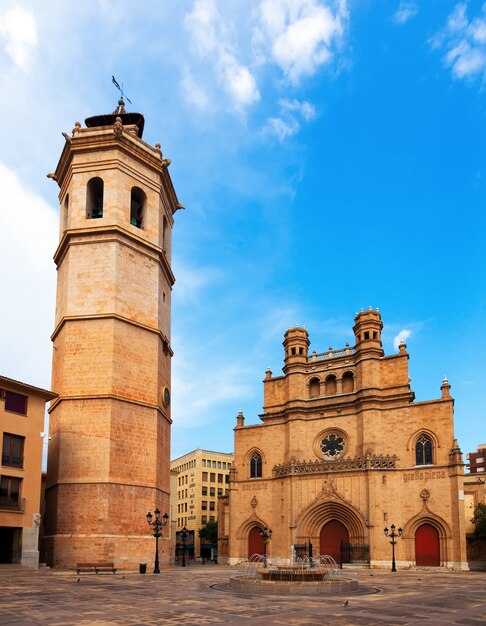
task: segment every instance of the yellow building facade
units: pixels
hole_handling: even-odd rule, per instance
[[[52,387],[60,395],[50,407],[50,441],[47,473],[45,541],[49,566],[74,567],[80,562],[113,562],[117,568],[133,567],[150,559],[154,542],[145,514],[158,508],[164,513],[169,510],[171,346],[170,342],[171,292],[174,281],[171,265],[171,237],[175,213],[180,207],[168,170],[170,160],[163,157],[159,144],[152,146],[142,140],[144,120],[141,114],[123,112],[87,118],[85,129],[77,121],[70,136],[64,132],[66,142],[55,172],[50,175],[60,187],[60,241],[54,257],[57,268],[57,292],[53,350]],[[160,566],[168,566],[171,549],[167,528],[160,542]]]
[[[428,566],[467,569],[464,521],[464,466],[453,428],[453,405],[448,380],[443,380],[440,399],[415,403],[409,379],[407,346],[402,342],[397,354],[384,355],[381,338],[383,325],[379,311],[370,309],[355,315],[355,346],[321,353],[310,352],[308,331],[301,327],[290,328],[285,334],[283,375],[274,377],[268,369],[264,381],[264,404],[261,424],[245,426],[243,414],[238,415],[235,431],[235,458],[231,477],[229,498],[222,500],[220,545],[229,563],[235,564],[263,550],[262,529],[269,528],[274,532],[267,546],[268,553],[290,558],[292,546],[308,550],[311,542],[313,554],[329,554],[338,562],[363,563],[371,567],[390,566],[392,556],[390,542],[384,531],[393,524],[402,531],[395,547],[397,567]]]
[[[0,375],[0,435],[2,439],[2,454],[0,484],[0,563],[18,563],[32,567],[39,567],[39,532],[41,524],[41,483],[45,406],[46,402],[55,398],[57,394]]]
[[[201,542],[197,531],[207,523],[218,521],[218,499],[228,495],[230,473],[234,457],[233,453],[226,453],[197,449],[171,461],[171,470],[177,474],[177,484],[171,494],[171,507],[175,529],[178,534],[185,526],[190,533],[187,540],[188,554],[196,558],[201,556]]]

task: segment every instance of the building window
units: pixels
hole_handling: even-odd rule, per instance
[[[202,466],[205,467],[206,465],[206,460],[204,459],[202,459]]]
[[[202,500],[201,505],[202,510],[207,510],[207,501],[203,501]]]
[[[344,450],[345,446],[345,442],[342,436],[335,433],[331,433],[322,439],[321,446],[322,453],[324,458],[335,459],[339,457]]]
[[[262,478],[262,459],[259,453],[255,452],[252,456],[250,460],[250,478]]]
[[[68,221],[69,201],[69,194],[67,194],[65,199],[64,202],[62,214],[62,227],[64,231],[67,227],[68,225]]]
[[[203,486],[202,489],[202,496],[207,496],[208,490],[209,489],[205,486]]]
[[[217,468],[220,469],[221,469],[221,461],[218,461],[217,464]]]
[[[5,391],[5,410],[24,415],[28,414],[27,413],[27,396],[10,391]]]
[[[416,443],[415,449],[416,457],[416,465],[430,465],[433,463],[432,454],[432,441],[430,437],[426,435],[421,435],[418,439]]]
[[[210,503],[210,511],[214,511],[215,509],[215,503],[216,502],[212,501]]]
[[[218,488],[218,496],[222,496],[223,494],[223,488]]]
[[[352,373],[350,372],[345,372],[347,373],[343,374],[342,381],[342,389],[343,393],[350,393],[354,391],[354,377]]]
[[[3,437],[2,458],[2,465],[6,466],[19,467],[23,467],[23,459],[24,437],[4,433]]]
[[[214,473],[210,473],[210,482],[216,482],[216,474]]]
[[[0,506],[11,508],[18,508],[20,503],[20,491],[21,479],[7,476],[2,476],[0,480]]]
[[[207,517],[206,515],[202,515],[201,520],[201,522],[203,525],[207,524]]]
[[[223,483],[223,474],[218,474],[218,483]]]
[[[228,473],[226,476],[225,474],[225,483],[229,483],[230,481],[230,477]]]
[[[207,482],[208,480],[208,472],[202,472],[202,480],[203,482]]]
[[[222,465],[222,467],[225,471],[226,469],[226,462],[223,462]]]
[[[210,522],[215,522],[215,516],[210,516]]]
[[[327,376],[325,383],[326,395],[335,395],[337,390],[336,376],[332,375],[328,377]]]
[[[215,495],[215,487],[210,487],[210,496],[214,497]]]
[[[216,468],[216,462],[214,459],[212,462],[212,467],[215,468]]]
[[[165,216],[163,218],[163,225],[162,244],[162,249],[164,253],[166,252],[167,248],[167,220]]]
[[[130,224],[139,228],[143,228],[143,223],[146,201],[146,195],[143,190],[138,187],[133,187],[131,191],[130,216]]]
[[[89,219],[97,219],[103,217],[103,207],[104,185],[103,180],[97,176],[88,181],[87,187],[86,216]]]
[[[310,380],[309,385],[309,397],[311,398],[315,398],[319,397],[320,393],[320,382],[318,378],[314,378]]]

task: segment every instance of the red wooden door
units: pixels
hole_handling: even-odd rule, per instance
[[[248,541],[248,556],[250,557],[254,554],[258,554],[263,555],[264,551],[264,543],[263,538],[260,534],[260,527],[253,527],[250,531]]]
[[[439,536],[438,532],[431,524],[422,524],[417,530],[415,536],[415,544],[416,566],[440,566],[440,559]]]
[[[325,524],[321,530],[320,539],[320,555],[330,555],[338,564],[340,561],[340,556],[341,542],[349,543],[349,533],[345,525],[334,519]]]

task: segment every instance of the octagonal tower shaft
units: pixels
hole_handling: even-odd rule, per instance
[[[79,562],[113,561],[117,567],[129,567],[151,559],[154,542],[147,525],[145,513],[158,507],[163,513],[169,512],[170,402],[171,349],[170,344],[171,290],[174,280],[170,265],[173,216],[179,205],[167,168],[170,161],[163,159],[159,144],[154,148],[141,140],[136,124],[123,125],[121,117],[112,124],[82,129],[78,122],[66,143],[53,178],[60,184],[60,242],[54,257],[58,272],[55,328],[52,336],[53,346],[52,388],[60,395],[50,408],[50,440],[46,494],[45,545],[49,565],[72,568]],[[169,542],[161,539],[161,565],[169,563]]]

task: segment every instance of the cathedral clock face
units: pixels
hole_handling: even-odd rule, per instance
[[[339,457],[342,452],[343,452],[345,443],[343,437],[339,435],[332,433],[323,438],[321,444],[321,449],[324,457],[333,459]]]

